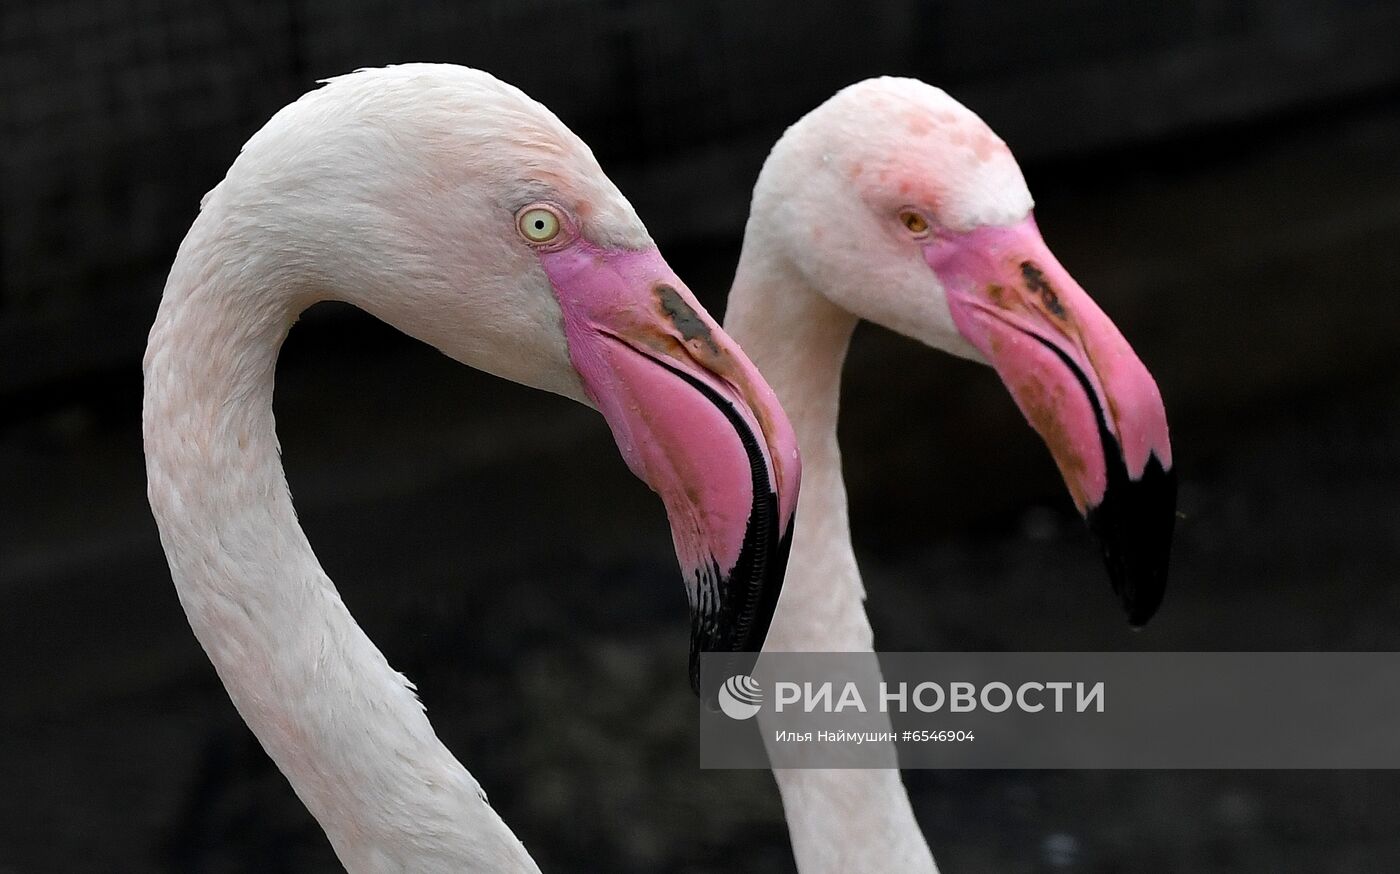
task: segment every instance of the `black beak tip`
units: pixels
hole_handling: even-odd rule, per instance
[[[727,679],[735,675],[748,675],[753,673],[759,654],[755,652],[730,651],[726,652],[709,652],[712,658],[707,661],[702,676],[701,667],[701,650],[692,649],[691,658],[691,688],[707,711],[712,713],[720,710],[718,697],[720,689]]]
[[[1145,597],[1140,594],[1136,595],[1129,595],[1125,593],[1120,596],[1125,610],[1127,614],[1130,627],[1135,631],[1143,629],[1154,616],[1162,601],[1165,589],[1164,581]]]
[[[1170,551],[1176,516],[1176,481],[1174,471],[1164,467],[1155,455],[1150,457],[1141,477],[1131,480],[1124,471],[1121,476],[1111,476],[1102,502],[1087,512],[1087,523],[1101,546],[1112,586],[1122,603],[1131,626],[1139,630],[1151,619],[1161,605],[1165,591]]]
[[[793,529],[791,517],[780,537],[772,524],[778,517],[776,494],[769,493],[751,516],[739,559],[734,568],[724,575],[712,562],[708,575],[703,573],[697,583],[698,587],[713,586],[712,597],[701,597],[692,605],[689,674],[691,688],[708,709],[715,709],[720,685],[730,676],[751,673],[766,639],[777,605],[791,548]],[[722,657],[706,662],[702,677],[702,655],[708,653]],[[696,604],[705,604],[708,609],[699,609]]]

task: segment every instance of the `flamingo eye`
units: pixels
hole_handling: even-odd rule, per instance
[[[542,207],[532,207],[526,209],[519,214],[517,222],[518,230],[525,239],[533,243],[544,243],[554,239],[560,231],[561,223],[557,214],[552,210]]]
[[[909,232],[916,236],[921,236],[925,234],[929,231],[930,225],[927,219],[920,213],[914,210],[907,209],[901,211],[899,215],[900,220]]]

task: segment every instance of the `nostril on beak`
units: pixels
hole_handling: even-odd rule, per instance
[[[1040,297],[1042,302],[1048,311],[1056,317],[1063,319],[1065,315],[1065,310],[1058,296],[1040,268],[1034,262],[1027,260],[1020,263],[1020,269],[1028,290]]]
[[[663,314],[675,327],[685,342],[698,340],[704,344],[712,354],[718,354],[719,350],[709,326],[674,287],[661,281],[653,289]]]

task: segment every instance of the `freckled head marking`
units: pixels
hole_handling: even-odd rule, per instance
[[[995,156],[1003,152],[1010,153],[1004,142],[997,137],[992,131],[984,126],[977,136],[973,145],[974,154],[979,161],[985,162],[990,160]]]
[[[1057,295],[1040,269],[1032,261],[1023,261],[1020,265],[1020,270],[1029,290],[1039,295],[1043,304],[1051,314],[1061,319],[1065,318],[1066,313]]]
[[[686,342],[697,339],[703,342],[712,354],[718,354],[719,350],[708,326],[689,305],[680,296],[674,288],[662,282],[655,287],[655,293],[663,313],[675,326]]]

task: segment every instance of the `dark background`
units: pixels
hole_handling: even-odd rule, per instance
[[[878,73],[914,75],[944,87],[988,120],[1022,160],[1048,243],[1129,337],[1160,383],[1169,406],[1183,511],[1167,604],[1146,632],[1129,633],[1049,459],[991,373],[869,327],[858,331],[847,373],[842,426],[854,532],[881,649],[1400,649],[1400,3],[1260,0],[788,3],[565,0],[441,3],[143,0],[8,1],[0,15],[0,871],[333,871],[328,843],[238,719],[181,615],[145,503],[139,431],[140,351],[178,241],[241,144],[272,112],[329,74],[402,60],[442,60],[481,67],[526,89],[590,142],[678,270],[715,314],[722,312],[754,177],[781,130],[844,84]],[[601,417],[578,406],[461,368],[346,307],[321,306],[292,333],[279,371],[278,414],[289,477],[307,533],[353,611],[396,666],[417,682],[439,734],[473,771],[546,871],[785,871],[792,865],[776,792],[768,773],[697,771],[693,701],[684,679],[686,612],[661,505],[620,463]],[[945,872],[1400,871],[1400,776],[1389,772],[920,772],[907,774],[918,814]]]

